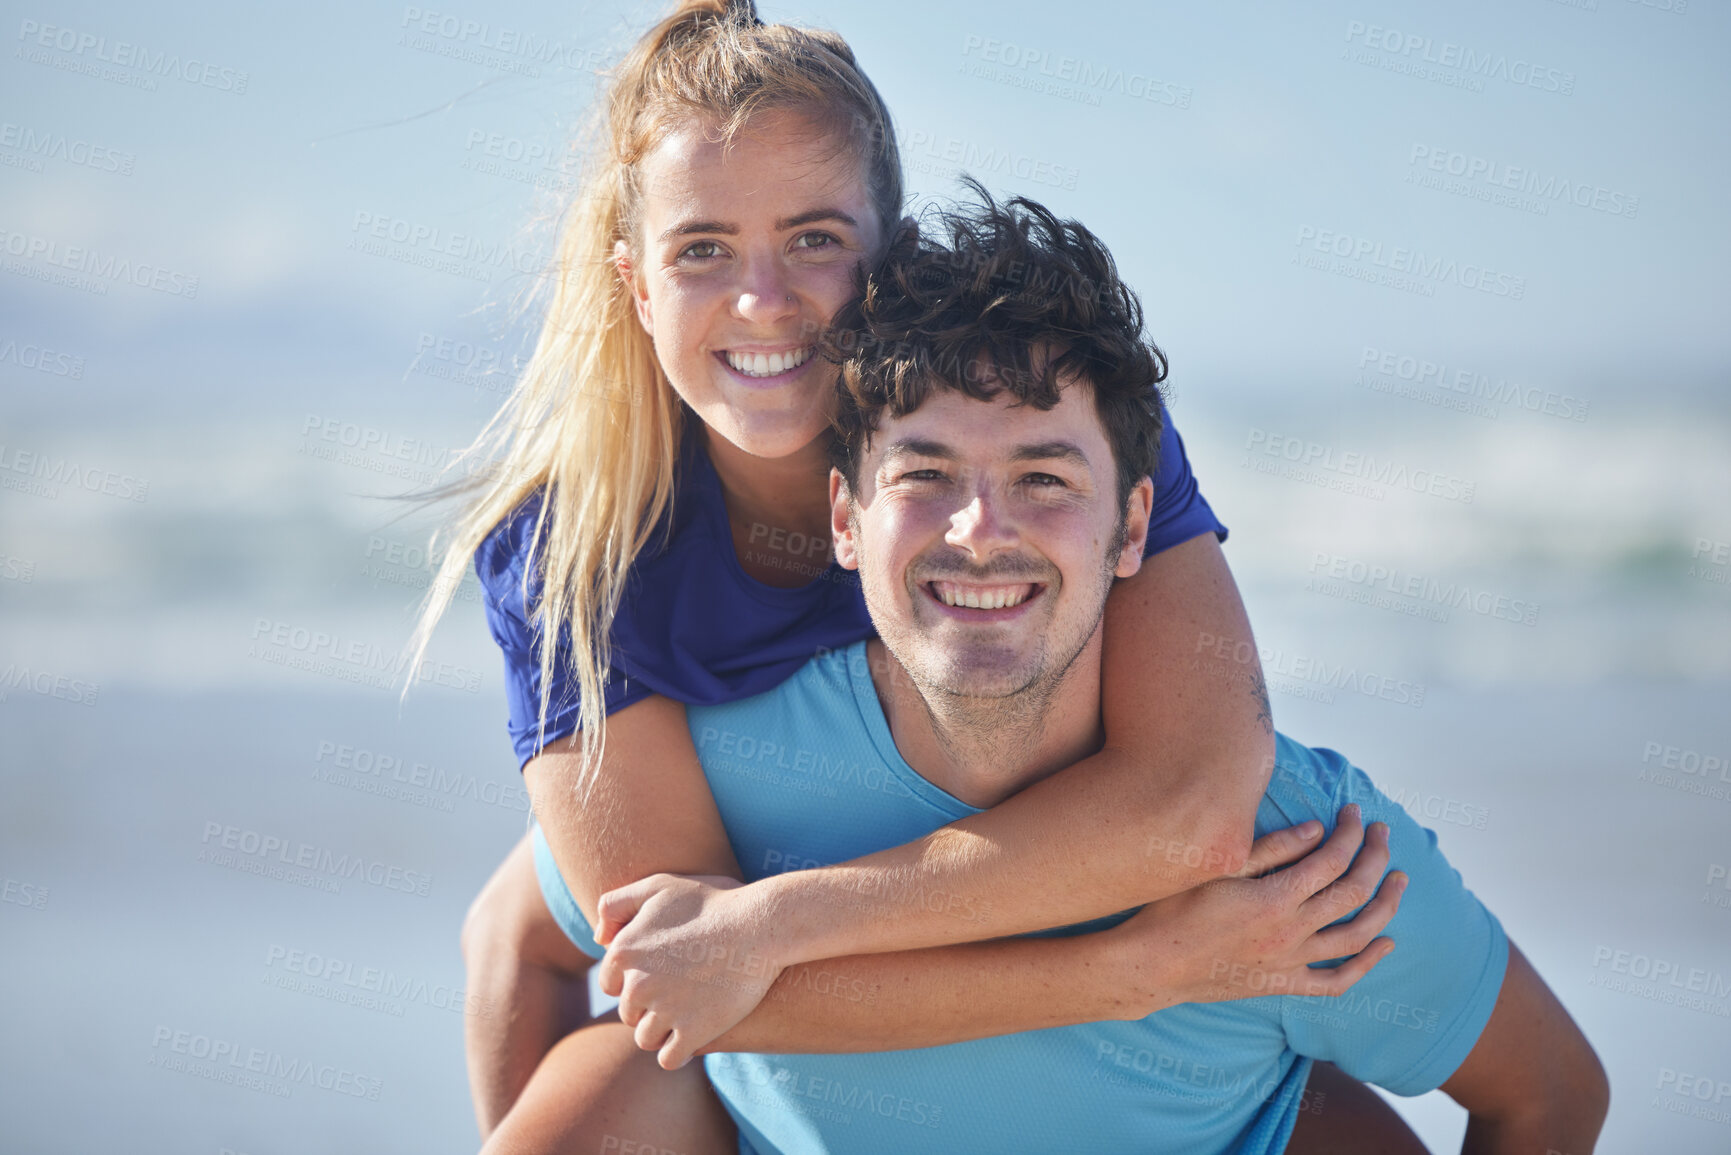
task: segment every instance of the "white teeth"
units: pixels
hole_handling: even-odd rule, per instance
[[[933,583],[934,594],[946,605],[986,609],[999,609],[1017,606],[1026,600],[1032,591],[1025,589],[1014,590],[1002,588],[982,590],[965,588],[960,590],[937,583]]]
[[[770,354],[725,352],[727,363],[735,370],[750,376],[764,377],[777,375],[802,365],[808,360],[814,351],[812,347],[808,346],[803,348]]]

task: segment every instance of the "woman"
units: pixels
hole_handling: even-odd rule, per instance
[[[888,112],[838,36],[758,23],[751,5],[699,0],[651,29],[623,64],[607,101],[607,138],[560,241],[561,273],[533,360],[491,433],[504,458],[457,527],[422,628],[429,631],[471,555],[488,590],[489,627],[506,653],[514,734],[550,858],[604,941],[619,928],[597,917],[601,894],[656,873],[739,876],[699,767],[679,702],[727,701],[769,689],[822,647],[848,644],[871,632],[857,589],[808,550],[828,538],[825,440],[831,392],[826,366],[810,357],[814,339],[903,222],[900,166]],[[1224,532],[1197,493],[1174,434],[1164,448],[1148,565],[1112,593],[1106,620],[1107,749],[983,814],[856,864],[941,892],[982,896],[967,926],[939,910],[854,907],[837,951],[893,964],[897,953],[1069,924],[1146,903],[1240,869],[1271,759],[1272,730],[1255,658],[1227,685],[1189,685],[1182,673],[1204,636],[1231,649],[1251,634],[1214,534]],[[578,1133],[625,1135],[625,1119],[688,1120],[657,1133],[659,1146],[697,1150],[726,1125],[698,1067],[664,1073],[632,1045],[663,1051],[670,1066],[702,1044],[644,1019],[566,1038],[554,1067],[541,1060],[584,1015],[582,980],[589,961],[564,938],[542,904],[527,838],[488,883],[464,928],[471,990],[501,1012],[466,1020],[472,1078],[483,1135],[511,1110],[512,1144]],[[917,1018],[919,1003],[899,999],[894,1012]]]

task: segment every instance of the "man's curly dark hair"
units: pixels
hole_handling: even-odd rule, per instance
[[[1060,377],[1073,374],[1087,381],[1115,457],[1120,507],[1138,480],[1154,472],[1164,418],[1159,387],[1168,373],[1165,355],[1144,335],[1141,302],[1120,279],[1112,256],[1097,237],[1076,221],[1062,220],[1038,202],[1016,196],[1000,206],[976,180],[967,180],[979,203],[935,215],[935,225],[904,233],[868,277],[857,300],[841,310],[820,343],[823,354],[840,366],[832,462],[856,491],[858,466],[885,409],[900,417],[918,408],[934,388],[952,388],[984,401],[1007,389],[1022,403],[1049,410],[1060,400]]]

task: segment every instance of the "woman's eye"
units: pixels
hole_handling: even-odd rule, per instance
[[[702,240],[694,243],[686,247],[680,254],[682,258],[687,257],[698,259],[706,259],[720,255],[721,247],[717,242],[709,240]]]
[[[795,239],[795,246],[812,249],[828,247],[832,247],[840,243],[837,238],[830,234],[823,232],[808,232]]]

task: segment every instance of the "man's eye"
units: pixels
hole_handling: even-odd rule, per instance
[[[923,469],[906,472],[900,476],[902,481],[940,481],[945,479],[945,475],[939,469]]]
[[[1026,476],[1024,480],[1031,484],[1041,487],[1057,486],[1062,487],[1067,484],[1062,479],[1050,474],[1042,473],[1034,473]]]
[[[690,257],[697,259],[707,259],[720,255],[721,247],[717,242],[709,240],[694,242],[680,253],[681,258]]]

